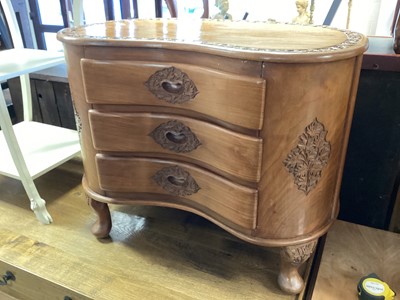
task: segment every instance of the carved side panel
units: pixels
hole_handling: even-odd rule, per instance
[[[77,130],[77,131],[80,137],[82,130],[82,122],[80,116],[75,108],[74,109],[74,114]]]
[[[170,167],[167,167],[160,170],[152,177],[155,182],[165,190],[171,194],[177,196],[188,196],[198,192],[200,188],[197,183],[189,173],[178,166],[174,166]]]
[[[164,100],[169,103],[176,104],[180,104],[188,101],[194,98],[199,92],[194,82],[190,79],[188,75],[177,68],[173,67],[165,68],[156,72],[146,81],[145,85],[149,90],[152,93],[158,98]]]
[[[304,133],[300,136],[298,145],[293,149],[291,151],[283,162],[286,168],[294,177],[294,182],[298,187],[298,189],[303,191],[307,195],[313,189],[314,189],[321,177],[322,171],[327,164],[330,155],[331,147],[330,143],[326,139],[327,131],[322,123],[321,124],[316,118],[311,124],[306,127]]]
[[[168,122],[161,124],[156,128],[149,134],[154,140],[158,144],[164,148],[178,153],[183,153],[190,152],[196,149],[201,143],[194,133],[191,130],[191,129],[182,123],[176,120],[173,120]]]

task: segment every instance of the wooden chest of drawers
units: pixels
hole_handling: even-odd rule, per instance
[[[57,37],[64,43],[69,69],[69,78],[81,140],[85,173],[83,184],[91,204],[99,217],[92,230],[97,237],[106,237],[112,227],[108,204],[159,205],[187,210],[205,217],[241,239],[263,246],[281,247],[281,269],[278,281],[282,289],[297,294],[303,287],[303,282],[297,271],[299,266],[310,257],[318,238],[328,230],[338,213],[340,183],[357,87],[362,55],[367,46],[367,39],[358,33],[314,26],[201,20],[159,20],[127,20],[63,30]]]

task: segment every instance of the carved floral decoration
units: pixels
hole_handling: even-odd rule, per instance
[[[186,171],[178,166],[170,166],[162,169],[156,172],[156,173],[152,178],[155,182],[165,190],[171,194],[177,196],[188,196],[198,192],[200,188],[197,183],[191,175]]]
[[[161,124],[156,128],[149,134],[154,140],[158,144],[164,148],[178,153],[183,153],[190,152],[196,149],[201,143],[194,133],[191,130],[191,129],[182,123],[176,120],[172,120]]]
[[[292,149],[283,163],[288,171],[294,176],[294,182],[298,187],[298,189],[303,191],[307,195],[316,185],[321,177],[322,171],[326,165],[327,165],[331,150],[331,145],[326,139],[327,131],[322,123],[321,124],[316,118],[311,124],[306,127],[304,133],[299,138],[299,142],[296,148]]]
[[[304,53],[313,53],[334,52],[341,49],[347,49],[356,46],[363,38],[362,34],[344,29],[335,28],[325,25],[312,25],[312,27],[319,28],[328,28],[342,32],[346,38],[340,43],[326,47],[309,49],[297,48],[299,49],[284,49],[243,46],[244,45],[237,45],[234,43],[225,43],[208,40],[204,40],[200,39],[196,40],[190,40],[190,43],[196,45],[203,45],[215,47],[246,51],[252,51],[270,53],[291,53],[295,54]],[[174,38],[164,35],[161,37],[138,37],[130,35],[107,36],[103,35],[98,35],[100,31],[95,28],[102,25],[97,24],[91,24],[84,27],[74,27],[65,29],[61,32],[63,36],[77,39],[81,38],[88,39],[100,39],[125,40],[166,42],[177,43],[181,43],[185,40]],[[152,20],[136,19],[133,20],[125,20],[115,21],[118,26],[123,27],[130,26],[131,23],[144,26]],[[235,23],[246,22],[272,24],[283,24],[285,23],[279,23],[273,20],[261,21],[236,20]],[[226,22],[226,20],[202,19],[202,21],[205,25],[221,22]],[[288,25],[295,26],[295,24],[286,24]],[[311,25],[302,25],[306,27]]]
[[[290,263],[295,265],[299,265],[303,263],[310,257],[314,250],[317,243],[316,241],[311,241],[311,242],[300,245],[290,246],[285,247],[281,249],[281,257],[286,261]]]
[[[176,104],[180,104],[188,101],[194,98],[199,92],[196,86],[186,73],[174,67],[168,67],[170,68],[165,68],[156,72],[152,75],[149,78],[145,83],[145,85],[149,90],[152,93],[158,98],[164,100],[169,103]]]
[[[74,109],[74,114],[77,130],[77,131],[79,135],[80,136],[82,132],[82,122],[80,116],[75,108]]]

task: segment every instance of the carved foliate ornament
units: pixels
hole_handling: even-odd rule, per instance
[[[77,131],[80,137],[82,130],[82,122],[80,116],[76,110],[74,110],[75,124],[76,122]]]
[[[149,90],[152,93],[158,98],[164,100],[169,103],[176,104],[180,104],[188,101],[194,98],[199,92],[193,81],[189,77],[186,73],[174,67],[168,67],[170,68],[165,68],[156,72],[152,75],[149,78],[145,83],[145,85]]]
[[[182,123],[176,120],[173,120],[168,122],[161,124],[156,128],[149,134],[154,140],[158,144],[164,148],[178,153],[183,153],[190,152],[196,149],[201,143],[194,133],[191,130],[191,129]]]
[[[283,260],[294,265],[299,265],[303,263],[310,257],[314,250],[317,243],[317,241],[314,241],[300,245],[283,247],[281,250],[281,256]]]
[[[220,48],[221,47],[231,50],[254,51],[259,52],[272,53],[305,54],[312,53],[335,52],[342,49],[348,49],[358,44],[363,38],[362,34],[344,29],[335,28],[324,25],[312,25],[312,27],[319,28],[327,28],[336,30],[342,32],[346,38],[341,42],[337,44],[321,48],[317,48],[305,49],[300,47],[297,49],[290,49],[264,48],[262,47],[237,45],[234,43],[228,43],[209,40],[198,39],[189,41],[193,44],[203,45]],[[73,38],[94,39],[99,38],[103,39],[122,40],[147,41],[172,42],[170,43],[183,42],[175,38],[171,38],[167,35],[163,35],[162,37],[139,37],[128,35],[109,36],[99,35],[100,31],[95,27],[100,25],[98,24],[91,24],[84,27],[74,27],[62,30],[62,34],[67,37]],[[133,20],[125,20],[115,21],[116,24],[121,27],[125,27],[130,26],[131,23],[138,24],[146,24],[149,20],[138,19]],[[249,21],[240,20],[234,22],[237,23],[243,22],[250,23],[283,24],[273,20],[263,21]],[[202,19],[202,23],[206,25],[221,22],[227,22],[224,20]],[[287,24],[285,25],[295,26],[295,24]],[[302,25],[306,27],[311,25]]]
[[[326,139],[327,131],[322,123],[321,124],[316,118],[311,124],[306,127],[304,133],[300,136],[298,145],[293,149],[291,151],[283,162],[286,168],[294,177],[294,182],[298,187],[298,189],[303,191],[307,195],[316,185],[321,177],[323,168],[327,165],[331,149],[331,145]]]
[[[152,178],[155,182],[165,190],[171,194],[177,196],[188,196],[198,192],[200,188],[197,183],[189,173],[178,166],[170,166],[162,169],[156,172],[156,173]]]

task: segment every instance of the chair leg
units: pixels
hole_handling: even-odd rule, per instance
[[[32,107],[32,97],[29,74],[24,74],[20,76],[20,80],[22,96],[23,104],[23,113],[24,121],[32,121],[33,116]]]
[[[20,179],[27,194],[30,200],[31,204],[31,208],[34,212],[36,216],[42,223],[47,224],[51,223],[52,219],[50,215],[47,211],[44,200],[40,196],[38,192],[31,176],[28,170],[22,153],[15,135],[4,97],[2,90],[0,92],[0,125],[13,160],[19,174]]]

